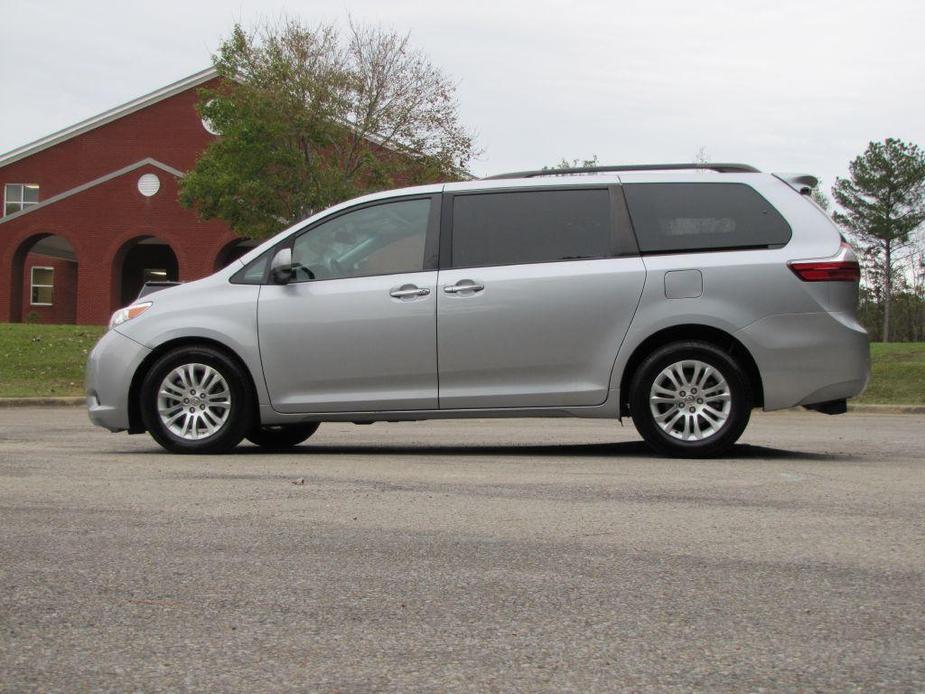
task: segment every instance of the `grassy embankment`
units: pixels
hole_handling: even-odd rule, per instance
[[[103,326],[0,324],[0,397],[61,396],[83,395],[84,386],[84,369],[88,353],[105,330]]]
[[[83,372],[87,354],[105,329],[99,326],[0,324],[0,397],[47,396],[83,395]],[[888,344],[876,343],[872,345],[873,372],[871,382],[863,396],[854,402],[925,405],[925,343],[906,343]]]
[[[871,379],[866,390],[856,402],[875,404],[900,404],[925,405],[925,342],[915,343],[871,343],[872,369]]]

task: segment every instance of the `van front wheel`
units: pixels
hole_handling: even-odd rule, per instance
[[[157,360],[144,378],[140,391],[142,420],[147,430],[156,441],[167,450],[178,453],[214,453],[226,451],[236,446],[251,427],[254,416],[252,395],[246,376],[236,362],[221,351],[207,346],[187,346],[170,351]]]
[[[630,412],[637,430],[651,447],[660,453],[675,457],[701,458],[718,456],[724,453],[738,440],[749,421],[752,399],[748,378],[739,364],[732,356],[712,344],[698,341],[684,341],[662,346],[643,361],[632,379],[630,393]]]

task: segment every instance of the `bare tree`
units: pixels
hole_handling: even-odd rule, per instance
[[[181,183],[181,202],[196,207],[204,218],[222,217],[241,235],[262,238],[314,211],[364,192],[390,187],[460,177],[474,152],[473,137],[460,123],[454,83],[419,50],[412,46],[409,35],[350,21],[345,31],[325,23],[309,26],[294,18],[283,18],[248,31],[237,25],[213,58],[222,84],[201,93],[200,111],[220,133]]]

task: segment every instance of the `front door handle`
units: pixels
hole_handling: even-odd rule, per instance
[[[462,280],[453,285],[447,285],[443,287],[444,292],[450,294],[454,294],[466,291],[470,291],[474,293],[480,292],[485,288],[483,284],[477,283],[470,280]]]
[[[420,288],[414,285],[403,285],[403,286],[393,289],[389,292],[390,296],[394,298],[408,298],[422,296],[426,296],[430,294],[430,288]]]

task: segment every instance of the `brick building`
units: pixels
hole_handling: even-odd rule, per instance
[[[197,90],[218,78],[211,68],[0,156],[0,183],[4,196],[0,230],[0,322],[36,321],[50,323],[103,324],[113,311],[132,300],[145,280],[190,280],[205,276],[243,254],[251,244],[234,235],[222,221],[201,221],[194,211],[181,207],[177,200],[178,180],[214,137],[195,110]]]

